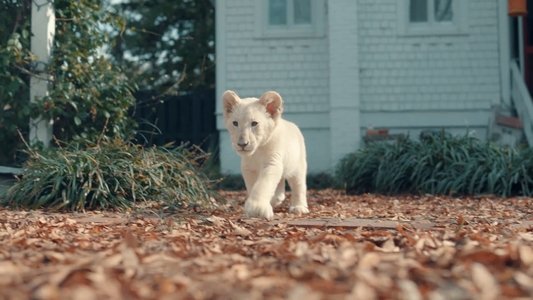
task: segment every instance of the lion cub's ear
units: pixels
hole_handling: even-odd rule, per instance
[[[265,93],[260,97],[259,102],[260,104],[264,105],[267,111],[271,116],[271,117],[275,119],[280,117],[283,111],[283,102],[282,98],[277,92],[273,91],[269,91]]]
[[[232,90],[228,90],[224,92],[223,97],[223,103],[224,115],[226,115],[232,112],[235,106],[240,100],[239,96],[233,91]]]

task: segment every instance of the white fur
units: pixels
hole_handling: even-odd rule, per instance
[[[308,209],[306,197],[306,178],[307,166],[305,145],[303,135],[296,125],[281,118],[283,103],[281,96],[275,92],[267,92],[259,98],[249,98],[241,99],[234,91],[226,91],[223,96],[224,108],[224,122],[230,134],[234,150],[241,156],[241,170],[246,185],[247,195],[245,206],[245,216],[273,219],[273,206],[279,205],[285,198],[285,180],[287,180],[292,190],[290,212],[301,214],[308,213]]]

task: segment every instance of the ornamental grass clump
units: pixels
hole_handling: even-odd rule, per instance
[[[471,136],[453,136],[443,132],[421,135],[419,142],[408,139],[401,139],[394,143],[372,143],[355,153],[350,154],[341,160],[337,170],[337,174],[344,185],[347,193],[352,194],[371,192],[387,194],[412,193],[424,194],[465,195],[491,194],[501,196],[509,196],[520,195],[529,196],[533,195],[533,151],[529,149],[518,149],[498,146],[493,144],[482,142]]]
[[[120,140],[100,141],[97,145],[82,148],[75,146],[54,149],[42,152],[29,151],[30,157],[24,167],[22,177],[8,192],[3,202],[9,206],[31,208],[46,208],[56,210],[79,211],[89,209],[129,208],[135,202],[152,200],[160,201],[174,208],[192,206],[209,207],[213,195],[209,188],[209,181],[198,168],[198,153],[184,147],[179,147],[172,149],[157,147],[147,148]]]

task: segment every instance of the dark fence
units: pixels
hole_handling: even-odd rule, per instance
[[[191,92],[184,95],[158,97],[150,92],[140,92],[136,93],[137,105],[134,116],[139,124],[139,133],[137,137],[138,142],[147,145],[163,145],[170,142],[175,142],[176,146],[182,143],[190,143],[201,147],[204,151],[211,152],[216,152],[218,145],[218,133],[216,128],[215,107],[215,92],[213,88]]]

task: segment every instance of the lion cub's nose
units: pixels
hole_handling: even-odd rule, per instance
[[[239,146],[243,149],[250,143],[248,142],[239,141],[238,143],[238,147]]]

